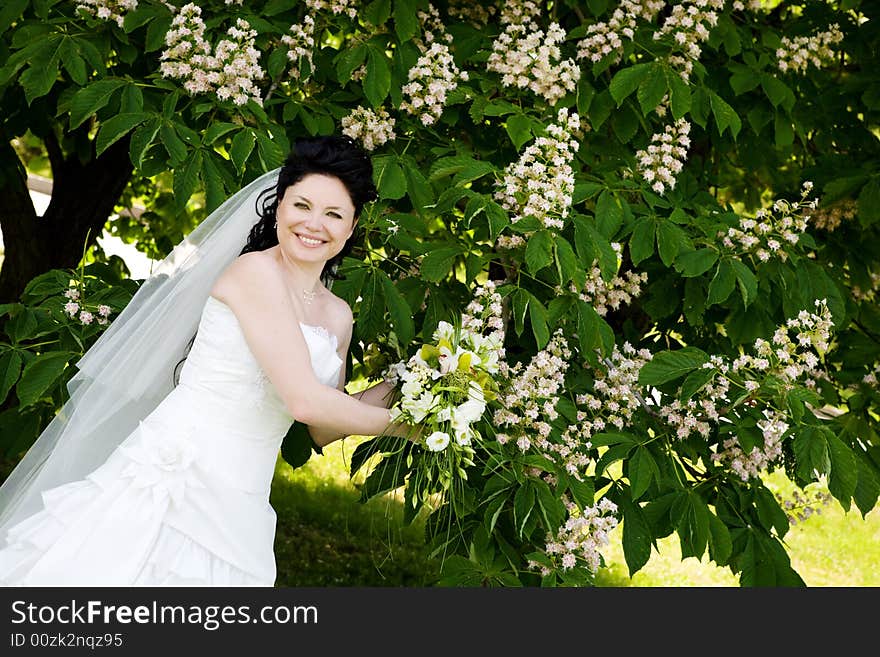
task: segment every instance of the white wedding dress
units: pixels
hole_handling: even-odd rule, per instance
[[[179,384],[100,467],[83,479],[42,492],[44,509],[11,527],[0,555],[0,586],[274,586],[276,572],[273,548],[276,517],[268,498],[280,445],[293,420],[273,386],[251,354],[232,309],[210,296],[203,309],[195,342],[181,370]],[[315,373],[321,382],[336,387],[342,362],[336,352],[336,338],[321,327],[301,324]]]

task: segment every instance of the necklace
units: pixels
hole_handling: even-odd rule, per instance
[[[315,298],[318,292],[311,290],[307,290],[303,289],[302,293],[304,304],[311,305]]]

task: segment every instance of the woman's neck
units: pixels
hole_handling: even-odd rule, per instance
[[[304,263],[291,260],[279,246],[278,249],[278,255],[281,267],[289,286],[299,296],[317,292],[320,287],[320,280],[324,265],[324,263]]]

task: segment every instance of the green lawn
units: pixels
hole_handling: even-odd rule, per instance
[[[358,493],[349,478],[347,464],[358,441],[350,439],[328,446],[323,457],[315,456],[303,467],[295,471],[281,461],[277,467],[271,501],[277,512],[276,556],[278,567],[277,586],[422,586],[431,582],[437,564],[425,564],[421,550],[423,543],[421,525],[402,527],[400,501],[388,497],[363,505],[358,502]],[[793,566],[809,586],[867,587],[880,586],[880,509],[873,510],[864,521],[854,507],[846,514],[835,500],[808,519],[793,526],[786,537]],[[612,542],[603,552],[608,566],[597,573],[597,585],[619,587],[738,586],[737,578],[727,570],[691,557],[682,561],[676,535],[662,539],[647,565],[630,580],[617,531],[612,537]],[[795,487],[777,472],[766,479],[771,490],[790,496]]]

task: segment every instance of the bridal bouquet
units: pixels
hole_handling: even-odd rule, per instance
[[[465,467],[474,465],[474,446],[484,439],[477,427],[482,420],[491,421],[491,413],[487,413],[487,404],[497,396],[495,376],[504,357],[503,334],[486,315],[501,307],[491,282],[478,291],[478,295],[466,310],[457,326],[441,320],[432,337],[432,342],[421,345],[409,359],[392,365],[386,373],[386,380],[399,387],[399,398],[391,409],[394,420],[421,426],[422,430],[410,469],[408,496],[415,502],[437,491],[448,491],[457,478],[467,479]],[[488,327],[494,329],[485,335],[482,330]]]

